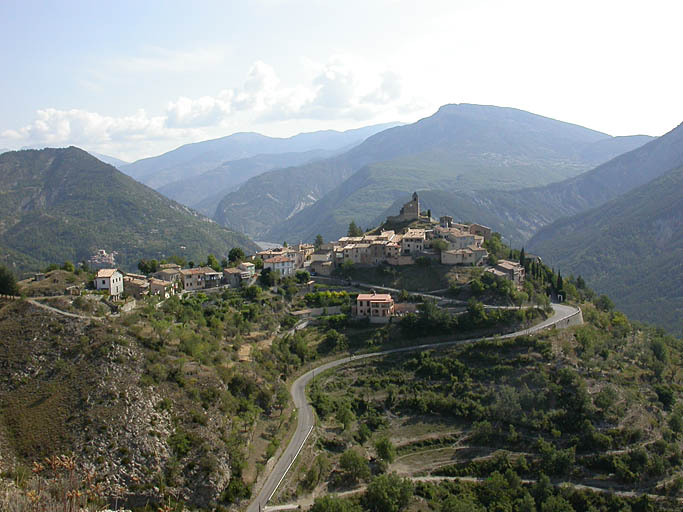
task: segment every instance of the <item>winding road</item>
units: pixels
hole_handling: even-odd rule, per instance
[[[308,384],[314,377],[322,372],[351,362],[395,353],[445,348],[494,338],[492,337],[482,337],[462,340],[425,344],[345,357],[322,365],[307,372],[295,380],[290,391],[295,407],[298,412],[298,421],[296,430],[291,440],[265,481],[258,494],[248,507],[246,512],[258,512],[262,511],[275,493],[307,440],[315,424],[315,418],[312,406],[308,403],[305,391]],[[542,322],[530,328],[499,336],[499,338],[511,338],[522,335],[533,333],[555,325],[581,312],[578,308],[559,304],[552,304],[554,314]]]

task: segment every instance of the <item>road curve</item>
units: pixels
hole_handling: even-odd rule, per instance
[[[297,428],[291,440],[267,478],[259,493],[247,508],[247,512],[258,512],[262,511],[277,489],[305,443],[315,423],[313,408],[307,401],[305,390],[310,381],[317,375],[326,370],[355,361],[396,353],[443,348],[494,338],[492,336],[419,345],[357,355],[349,356],[324,364],[309,371],[295,380],[290,390],[298,416]],[[579,312],[579,308],[558,304],[553,304],[554,315],[531,328],[499,336],[504,339],[533,333],[554,325],[570,317]]]

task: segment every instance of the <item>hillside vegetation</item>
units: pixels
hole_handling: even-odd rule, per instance
[[[683,167],[679,167],[661,177],[595,209],[556,222],[540,230],[529,242],[528,249],[541,255],[550,263],[568,273],[580,274],[598,290],[612,296],[617,306],[634,318],[659,325],[683,336],[683,292],[681,288],[683,277]]]
[[[683,404],[679,403],[683,386],[683,343],[652,328],[632,325],[624,315],[609,309],[609,304],[596,297],[595,303],[581,303],[586,325],[505,340],[490,340],[447,349],[398,354],[357,362],[319,376],[309,390],[320,422],[313,447],[280,495],[283,502],[291,502],[298,495],[328,496],[316,499],[313,510],[464,510],[565,510],[679,510],[683,491]],[[349,497],[331,497],[342,491]],[[574,297],[585,297],[580,289]]]
[[[118,262],[124,267],[133,268],[139,259],[178,256],[191,260],[204,257],[210,252],[222,258],[236,245],[253,252],[258,247],[243,235],[225,228],[189,209],[167,199],[78,148],[72,147],[64,149],[31,150],[6,153],[0,156],[0,245],[10,250],[1,258],[18,270],[34,268],[35,261],[43,265],[52,262],[87,260],[97,249],[119,252]]]

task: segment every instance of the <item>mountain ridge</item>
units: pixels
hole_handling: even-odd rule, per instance
[[[528,249],[567,274],[582,275],[597,291],[610,295],[618,307],[634,318],[666,327],[680,336],[683,332],[683,294],[679,288],[683,278],[683,165],[602,205],[570,217],[560,219],[538,231],[528,243]]]
[[[372,224],[390,207],[413,191],[434,189],[463,193],[486,189],[519,189],[536,185],[543,185],[578,175],[619,154],[624,148],[635,147],[652,138],[646,136],[614,137],[586,128],[511,108],[464,104],[442,106],[436,114],[412,124],[385,131],[369,138],[351,151],[364,154],[365,158],[343,173],[338,173],[335,187],[328,190],[329,197],[317,197],[322,203],[309,211],[305,209],[295,215],[281,214],[282,221],[271,226],[263,233],[250,231],[250,227],[232,223],[245,215],[238,208],[224,209],[225,215],[221,216],[220,203],[214,218],[219,222],[234,227],[241,227],[248,233],[265,240],[310,240],[319,232],[326,238],[335,238],[344,233],[350,221],[355,220],[363,225]],[[227,202],[242,203],[241,190],[225,198]],[[351,176],[359,172],[364,176]]]
[[[222,258],[232,247],[239,246],[250,251],[258,249],[256,245],[244,235],[230,231],[192,210],[166,198],[77,147],[63,149],[30,150],[5,153],[0,157],[0,245],[43,263],[84,260],[99,248],[119,251],[119,262],[123,268],[133,268],[139,259],[178,256],[199,261],[211,252]],[[21,268],[21,261],[15,263]]]
[[[160,155],[139,160],[123,167],[122,171],[137,180],[156,189],[173,182],[199,175],[229,161],[247,158],[261,154],[292,152],[300,152],[318,149],[334,150],[359,143],[370,135],[397,123],[385,123],[345,131],[325,130],[314,132],[302,133],[286,138],[269,137],[255,132],[240,132],[216,139],[186,144]]]

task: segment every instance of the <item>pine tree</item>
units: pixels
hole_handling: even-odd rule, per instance
[[[526,249],[522,248],[520,254],[519,260],[520,264],[521,265],[526,268],[526,263],[525,250]]]
[[[352,220],[348,228],[348,236],[351,237],[356,237],[363,236],[363,232],[362,232],[361,228],[356,225],[355,221]]]

